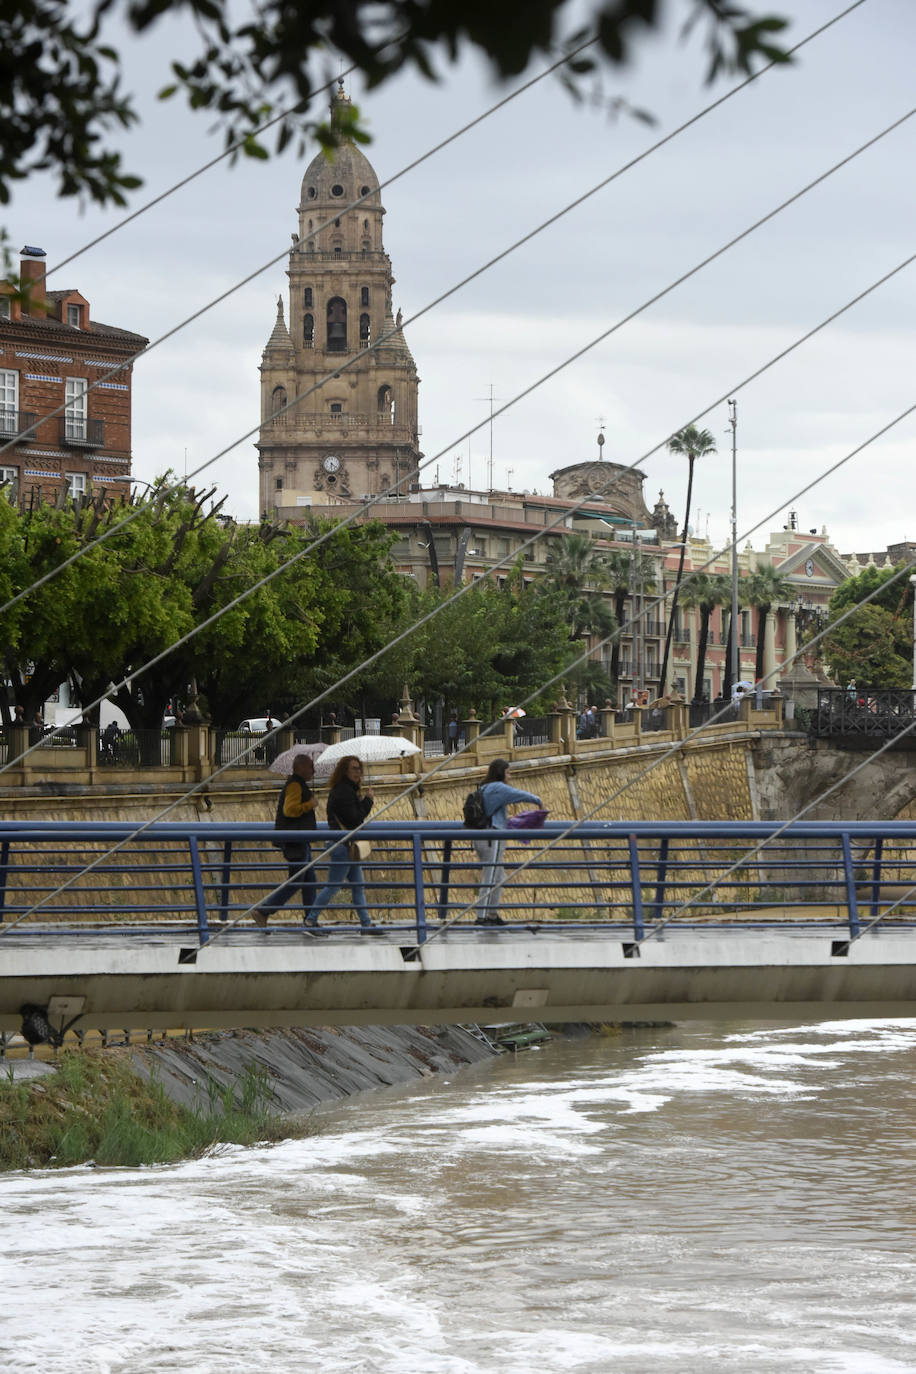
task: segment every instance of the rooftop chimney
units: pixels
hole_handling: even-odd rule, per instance
[[[43,314],[46,301],[45,287],[46,265],[45,261],[46,253],[42,248],[26,245],[20,251],[21,260],[20,267],[20,286],[25,295],[23,302],[23,313],[39,315]]]

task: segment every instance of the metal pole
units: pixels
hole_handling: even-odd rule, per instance
[[[913,666],[912,689],[916,693],[916,574],[912,574],[909,578],[910,585],[913,590],[914,601],[913,614]]]
[[[731,673],[732,691],[740,679],[739,675],[738,570],[737,531],[737,460],[736,441],[737,419],[737,402],[729,399],[728,404],[730,415],[729,423],[732,431],[732,495],[731,518],[731,644]]]

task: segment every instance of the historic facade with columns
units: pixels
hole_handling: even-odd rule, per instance
[[[276,320],[261,359],[261,399],[259,509],[268,518],[280,507],[331,506],[396,489],[403,495],[416,486],[419,461],[418,378],[415,363],[402,333],[400,311],[393,313],[392,290],[395,279],[383,245],[382,224],[384,213],[378,179],[365,155],[344,135],[330,158],[321,152],[310,164],[302,180],[298,226],[289,255],[289,309],[278,299]],[[331,105],[332,122],[342,132],[347,122],[342,116],[350,103],[341,82]]]

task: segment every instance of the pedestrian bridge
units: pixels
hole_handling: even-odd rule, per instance
[[[480,873],[469,832],[455,823],[378,823],[364,828],[374,847],[365,868],[368,901],[378,934],[362,936],[348,906],[329,908],[320,938],[303,931],[301,909],[281,911],[266,931],[252,925],[249,911],[288,876],[269,825],[2,823],[0,834],[0,1029],[54,1038],[66,1028],[203,1028],[324,1024],[608,1020],[717,1016],[916,1014],[916,822],[779,825],[759,822],[659,823],[615,821],[599,824],[551,822],[539,831],[482,832],[507,840],[502,926],[476,926],[472,906]],[[312,847],[320,878],[328,834],[320,826]]]

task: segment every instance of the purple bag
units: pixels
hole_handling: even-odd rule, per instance
[[[528,811],[521,812],[507,818],[507,827],[514,829],[541,829],[549,812],[545,809],[533,809]],[[521,843],[529,843],[527,838],[522,838]]]

